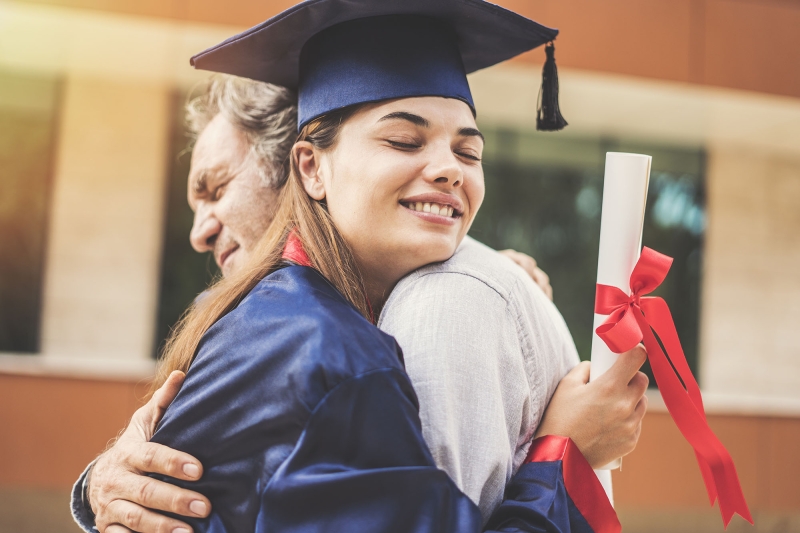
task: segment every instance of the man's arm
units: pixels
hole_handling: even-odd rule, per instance
[[[149,442],[162,415],[179,391],[184,378],[182,373],[174,372],[146,405],[136,411],[129,425],[113,445],[89,466],[73,488],[71,505],[73,516],[80,527],[87,533],[93,533],[95,527],[102,532],[117,533],[126,531],[187,533],[192,530],[186,523],[152,511],[159,510],[185,516],[206,517],[211,509],[209,500],[199,493],[179,488],[146,476],[145,473],[155,473],[189,481],[199,479],[203,471],[201,463],[188,454]],[[84,482],[89,474],[87,489],[84,495]]]

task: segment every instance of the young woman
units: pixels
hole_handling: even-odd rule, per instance
[[[218,284],[189,314],[170,344],[157,387],[171,370],[189,370],[185,384],[152,440],[188,452],[205,464],[204,477],[192,487],[210,497],[215,511],[209,519],[192,524],[196,530],[222,531],[281,530],[468,531],[482,527],[477,509],[434,464],[422,438],[414,393],[402,368],[402,356],[395,342],[370,324],[398,279],[421,266],[450,258],[464,237],[483,199],[482,138],[476,126],[460,51],[450,26],[434,18],[403,15],[359,18],[349,13],[354,20],[323,30],[304,43],[300,57],[300,136],[292,151],[291,172],[278,215],[248,267]],[[587,462],[566,438],[546,437],[532,446],[531,459],[513,478],[507,498],[490,521],[490,527],[561,531],[614,524],[614,516]],[[259,28],[218,48],[228,62],[237,54],[225,49],[246,41],[264,47]],[[568,485],[577,479],[584,484],[578,492]],[[507,11],[496,18],[508,22]]]

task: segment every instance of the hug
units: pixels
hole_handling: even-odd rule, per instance
[[[641,346],[622,356],[611,370],[591,384],[561,315],[539,285],[543,272],[528,274],[511,260],[466,236],[486,194],[481,160],[483,141],[466,75],[552,41],[558,32],[481,0],[393,1],[309,0],[193,58],[195,67],[247,78],[216,77],[193,114],[197,132],[188,196],[196,217],[191,239],[196,250],[213,252],[224,276],[196,300],[169,339],[149,401],[115,445],[87,469],[73,492],[73,514],[85,531],[249,532],[286,531],[462,532],[473,531],[619,531],[607,471],[592,471],[634,450],[646,407],[647,378],[638,371],[646,356]]]

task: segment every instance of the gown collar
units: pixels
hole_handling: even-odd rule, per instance
[[[283,252],[282,258],[295,263],[301,266],[311,267],[312,266],[309,258],[303,247],[302,243],[295,230],[292,230],[287,239]]]
[[[312,267],[313,268],[309,258],[303,247],[302,242],[297,234],[296,230],[292,230],[287,238],[286,244],[285,244],[282,256],[284,260],[290,261],[300,266]],[[369,309],[371,322],[374,324],[376,323],[374,312],[371,303],[367,297],[367,304]]]

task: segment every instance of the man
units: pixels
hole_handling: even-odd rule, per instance
[[[437,463],[488,516],[502,497],[504,486],[523,459],[549,399],[562,377],[579,361],[564,321],[549,300],[549,281],[530,258],[508,251],[509,256],[525,265],[538,287],[507,259],[469,239],[450,261],[421,269],[400,282],[384,307],[378,326],[396,337],[405,352],[407,370],[419,397],[425,438]],[[229,275],[244,264],[271,220],[286,174],[285,162],[296,131],[295,98],[290,91],[266,84],[222,76],[213,78],[205,93],[188,105],[189,126],[196,137],[189,180],[188,201],[196,213],[190,241],[197,252],[212,252],[224,275]],[[187,480],[200,479],[203,466],[191,456],[146,442],[181,383],[172,379],[136,414],[118,442],[95,462],[90,475],[79,481],[72,496],[75,519],[88,531],[93,521],[101,531],[189,531],[188,525],[149,509],[187,516],[207,516],[211,503],[203,496],[141,475],[149,471]],[[607,426],[607,434],[636,441],[645,404],[642,398],[647,379],[636,371],[645,358],[639,350],[622,359],[632,370],[619,390],[630,384],[638,392],[626,399],[631,415],[627,428],[608,415],[611,404],[621,399],[613,391],[585,385],[589,369],[583,364],[558,391],[573,395],[575,403],[593,406],[587,425]]]

